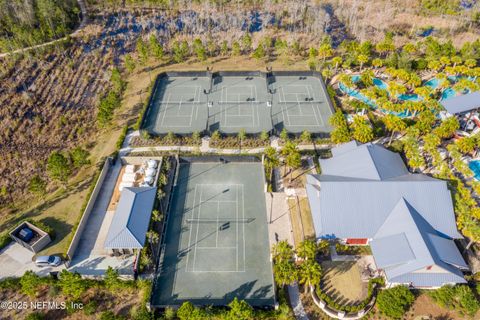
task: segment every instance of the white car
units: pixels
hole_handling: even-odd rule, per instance
[[[52,255],[48,256],[38,256],[35,260],[35,262],[36,266],[40,267],[51,266],[55,267],[60,265],[62,263],[62,259],[58,256]]]

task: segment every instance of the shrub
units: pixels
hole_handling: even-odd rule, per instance
[[[59,283],[63,293],[68,296],[76,300],[78,300],[87,288],[87,282],[81,278],[80,274],[68,272],[67,270],[63,270],[60,274],[60,281]]]
[[[24,275],[22,276],[20,280],[21,288],[22,293],[23,293],[31,297],[35,296],[38,290],[38,288],[42,282],[39,276],[34,273],[33,271],[29,270],[30,271],[26,271]]]
[[[377,298],[377,306],[380,311],[387,316],[396,319],[400,319],[405,313],[409,308],[414,301],[415,297],[407,287],[403,286],[397,286],[390,289],[387,289],[380,292]]]
[[[167,307],[164,312],[164,318],[167,320],[171,320],[175,319],[176,315],[176,313],[175,309],[168,307]]]
[[[4,289],[5,290],[9,289],[13,290],[17,290],[21,288],[20,279],[22,278],[6,278],[0,281],[0,289]]]
[[[43,313],[38,312],[34,312],[29,314],[25,317],[25,320],[42,320],[46,319],[46,315]]]
[[[2,249],[12,242],[12,240],[8,233],[6,233],[0,236],[0,250]]]
[[[120,135],[118,139],[117,138],[116,147],[117,150],[121,149],[122,146],[128,130],[128,125],[126,126],[124,126]]]
[[[92,300],[93,301],[90,301],[84,305],[83,310],[86,316],[87,315],[92,315],[96,312],[98,307],[98,303],[97,302]]]
[[[480,308],[480,304],[476,298],[471,288],[465,285],[460,285],[456,286],[444,286],[441,288],[431,292],[429,294],[437,304],[438,304],[449,309],[456,310],[470,315],[474,315]]]

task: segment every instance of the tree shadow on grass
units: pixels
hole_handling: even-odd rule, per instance
[[[73,226],[72,224],[69,224],[63,221],[53,217],[47,217],[38,221],[40,221],[40,222],[45,224],[45,225],[49,226],[53,229],[55,234],[53,239],[52,240],[43,250],[47,249],[57,244],[70,234],[72,230]],[[65,252],[53,252],[51,254],[61,255]]]
[[[47,200],[36,207],[26,212],[22,215],[19,215],[2,224],[0,228],[0,232],[12,229],[13,228],[22,221],[26,219],[33,218],[39,215],[44,211],[52,207],[56,204],[74,194],[78,192],[81,192],[89,188],[95,176],[92,176],[82,181],[75,186],[65,191],[51,199]]]

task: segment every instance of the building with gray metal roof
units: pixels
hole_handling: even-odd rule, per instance
[[[449,114],[460,114],[469,112],[476,109],[480,108],[480,91],[475,92],[450,98],[445,100],[439,101]]]
[[[438,287],[445,284],[464,283],[462,270],[468,268],[453,240],[462,237],[457,231],[451,196],[445,181],[435,179],[425,175],[409,173],[400,156],[378,145],[369,143],[361,145],[354,141],[332,149],[333,158],[320,161],[322,175],[307,175],[307,192],[312,213],[317,238],[351,240],[365,240],[361,243],[370,243],[377,267],[383,270],[389,285],[406,284],[418,287]],[[355,241],[349,243],[359,243]]]
[[[151,214],[155,199],[156,193],[156,187],[127,187],[122,190],[119,202],[105,241],[104,247],[107,249],[141,249],[145,246],[146,235],[149,225]]]

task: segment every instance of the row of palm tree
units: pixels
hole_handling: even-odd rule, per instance
[[[290,285],[296,282],[304,285],[305,293],[309,292],[309,287],[317,285],[320,283],[322,275],[322,268],[315,258],[319,249],[317,243],[311,240],[305,240],[300,243],[296,250],[286,241],[284,240],[275,244],[272,248],[272,253],[274,265],[274,276],[276,283],[280,286]],[[295,260],[295,255],[299,258],[296,262]]]

